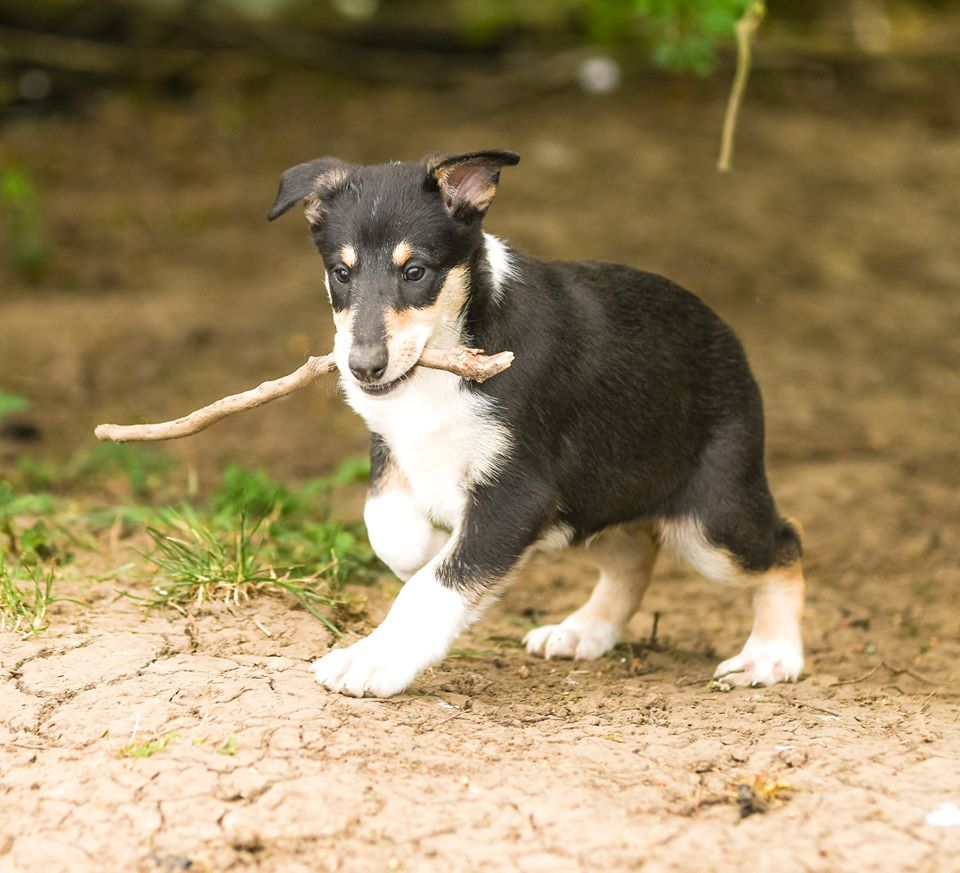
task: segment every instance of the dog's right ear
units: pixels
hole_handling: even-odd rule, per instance
[[[291,167],[282,174],[276,199],[267,217],[272,222],[300,201],[306,201],[306,210],[308,221],[315,223],[320,220],[325,212],[324,200],[345,186],[349,177],[348,166],[335,157],[323,157]]]
[[[496,192],[502,167],[516,165],[521,158],[516,153],[505,150],[490,150],[449,156],[432,156],[425,159],[427,173],[440,190],[446,210],[453,217],[470,219],[485,214]]]

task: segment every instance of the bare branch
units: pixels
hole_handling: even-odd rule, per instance
[[[257,407],[290,394],[314,381],[319,377],[337,370],[333,354],[309,357],[306,363],[292,373],[274,380],[263,382],[255,388],[223,398],[176,420],[153,424],[133,425],[101,424],[96,427],[95,435],[99,440],[128,441],[155,441],[180,438],[191,435],[212,425],[227,416]],[[513,352],[505,351],[487,357],[482,350],[458,347],[450,350],[425,350],[418,363],[422,366],[447,371],[476,382],[483,382],[506,369],[513,363]]]
[[[765,3],[761,0],[757,0],[748,5],[735,27],[737,46],[737,59],[735,75],[728,101],[723,126],[720,155],[718,160],[717,169],[722,172],[729,172],[731,168],[733,145],[739,111],[749,74],[751,63],[751,38],[758,28],[765,14]]]

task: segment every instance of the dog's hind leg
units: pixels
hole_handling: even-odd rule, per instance
[[[780,516],[769,493],[759,452],[744,460],[742,447],[727,441],[719,458],[707,456],[709,462],[691,490],[690,510],[686,514],[664,521],[659,531],[663,545],[687,560],[694,568],[710,579],[753,589],[754,617],[752,630],[740,654],[719,664],[715,675],[735,685],[750,686],[797,680],[805,669],[801,629],[805,586],[800,537],[795,525]]]
[[[371,448],[371,486],[364,510],[364,520],[371,546],[375,553],[400,580],[406,581],[438,554],[449,538],[449,532],[433,525],[430,519],[415,502],[409,483],[384,444],[378,436],[374,436]]]
[[[754,618],[751,632],[740,654],[722,662],[717,668],[715,675],[737,685],[768,685],[783,681],[796,681],[804,670],[804,661],[800,622],[803,610],[804,594],[804,577],[802,565],[798,558],[792,565],[772,569],[761,575],[754,585]]]
[[[629,621],[638,608],[649,583],[658,548],[650,530],[633,528],[611,528],[585,550],[586,557],[596,564],[600,572],[600,577],[588,601],[558,625],[546,625],[529,632],[523,640],[529,653],[546,658],[569,658],[591,660],[600,657],[622,639]]]

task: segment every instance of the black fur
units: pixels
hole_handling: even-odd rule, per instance
[[[474,294],[467,308],[467,341],[487,349],[518,349],[516,363],[504,374],[479,386],[470,382],[463,388],[494,396],[512,434],[520,435],[511,461],[531,490],[550,492],[559,508],[546,522],[567,522],[580,540],[613,524],[639,519],[699,518],[710,541],[730,551],[745,571],[757,572],[798,559],[800,551],[798,535],[777,513],[765,479],[762,400],[740,344],[732,332],[698,297],[660,276],[610,264],[542,262],[514,253],[521,279],[508,284],[494,304],[488,279],[475,270]]]
[[[798,532],[778,514],[765,478],[762,400],[740,343],[729,328],[696,296],[660,276],[611,264],[544,262],[512,251],[515,275],[495,290],[484,258],[481,220],[488,204],[480,195],[496,184],[501,166],[517,163],[512,152],[484,152],[424,163],[345,168],[348,180],[330,190],[311,190],[309,180],[318,174],[314,162],[289,170],[270,216],[283,213],[297,198],[320,197],[323,215],[310,228],[330,274],[341,268],[340,251],[347,242],[361,249],[360,265],[343,283],[330,279],[334,308],[354,308],[354,335],[367,345],[385,344],[383,309],[431,306],[450,268],[468,265],[471,286],[464,314],[463,344],[493,350],[513,349],[517,358],[510,370],[482,384],[463,382],[460,390],[490,395],[515,444],[494,482],[472,487],[460,540],[440,571],[446,585],[479,588],[497,583],[544,532],[557,523],[568,524],[579,541],[609,526],[633,520],[698,519],[710,543],[729,552],[746,573],[795,562],[801,555]],[[408,241],[426,272],[421,281],[407,282],[390,261],[389,248],[398,240]],[[389,460],[389,448],[374,434],[372,452],[373,485]]]

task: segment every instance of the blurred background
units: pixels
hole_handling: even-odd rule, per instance
[[[665,274],[704,297],[743,337],[767,402],[771,478],[785,513],[801,518],[813,543],[809,560],[834,580],[880,572],[904,580],[922,566],[956,581],[960,475],[956,452],[960,426],[960,236],[960,56],[960,3],[880,0],[771,2],[756,34],[751,75],[737,131],[733,173],[716,171],[722,121],[736,59],[734,26],[749,4],[741,0],[298,0],[5,0],[0,16],[0,476],[69,492],[91,451],[95,423],[166,419],[285,372],[331,347],[332,328],[318,261],[298,213],[269,226],[264,218],[285,167],[327,153],[356,163],[418,158],[428,153],[503,147],[522,153],[520,166],[506,170],[486,227],[541,258],[615,260]],[[195,437],[155,448],[176,467],[175,488],[194,494],[216,486],[225,463],[234,459],[286,482],[324,474],[367,447],[365,427],[344,407],[332,378],[315,389],[232,419]]]

